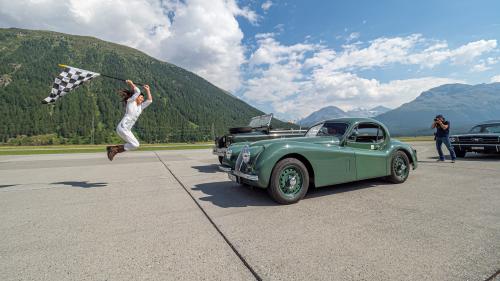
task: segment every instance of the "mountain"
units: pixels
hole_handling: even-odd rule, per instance
[[[339,108],[334,106],[328,106],[314,112],[305,118],[298,121],[298,124],[302,126],[310,126],[316,123],[324,120],[337,118],[348,117],[373,117],[386,112],[390,110],[389,108],[381,106],[376,107],[371,109],[357,108],[346,112]]]
[[[318,122],[323,120],[336,118],[345,117],[345,112],[341,109],[337,107],[333,106],[328,106],[312,113],[308,116],[303,119],[299,120],[297,123],[302,126],[310,126]]]
[[[371,116],[377,116],[381,114],[385,113],[393,109],[386,107],[382,106],[378,106],[376,107],[375,107],[370,110],[371,114]]]
[[[431,135],[432,133],[430,126],[434,118],[438,114],[442,114],[451,124],[451,129],[452,133],[458,133],[466,131],[474,124],[488,120],[500,119],[500,83],[493,83],[489,84],[470,85],[462,84],[448,84],[433,88],[420,94],[416,99],[399,107],[378,116],[376,118],[388,126],[392,134],[401,135]]]
[[[32,136],[49,134],[54,138],[54,142],[79,143],[106,143],[118,141],[115,131],[115,127],[121,118],[124,110],[116,91],[126,85],[122,82],[99,77],[58,100],[54,105],[42,105],[40,101],[49,94],[54,78],[62,70],[56,66],[60,63],[118,77],[128,78],[134,81],[150,84],[155,102],[144,112],[136,125],[136,132],[141,140],[148,142],[162,142],[210,140],[214,134],[224,134],[229,127],[246,125],[251,117],[265,114],[198,76],[172,64],[160,61],[132,48],[99,40],[91,37],[77,36],[53,32],[16,29],[0,29],[0,142],[5,142],[12,138],[22,135]],[[290,127],[290,125],[273,119],[273,127]]]
[[[382,106],[378,106],[371,109],[360,108],[356,108],[346,112],[347,117],[373,117],[384,113],[392,109]]]

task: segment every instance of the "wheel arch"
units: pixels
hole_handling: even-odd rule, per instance
[[[385,173],[389,176],[391,174],[392,164],[392,160],[394,155],[399,151],[403,152],[407,157],[409,161],[409,164],[413,166],[414,167],[416,167],[411,152],[406,148],[402,146],[396,146],[391,149],[387,159],[387,173]]]
[[[406,149],[402,147],[401,147],[397,149],[393,152],[401,151],[405,153],[409,160],[410,164],[414,165],[414,161],[411,153]]]
[[[306,157],[301,154],[297,153],[290,153],[284,155],[280,158],[276,162],[273,168],[282,160],[288,158],[294,158],[300,161],[306,166],[309,176],[309,183],[310,187],[314,187],[315,180],[314,170],[311,163],[310,162]]]

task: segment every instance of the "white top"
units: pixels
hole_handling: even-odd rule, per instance
[[[134,95],[132,96],[127,100],[126,111],[124,116],[120,123],[122,127],[126,129],[131,130],[133,126],[144,109],[150,105],[152,101],[148,100],[144,101],[139,107],[135,101],[140,94],[141,92],[139,88],[135,86],[134,91]]]

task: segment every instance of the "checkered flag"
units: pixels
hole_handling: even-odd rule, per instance
[[[69,66],[65,66],[64,71],[60,73],[58,77],[56,78],[52,87],[51,94],[41,102],[44,104],[54,103],[58,98],[65,95],[69,92],[77,88],[85,82],[90,80],[100,75],[99,73],[95,73],[90,71],[80,69]]]

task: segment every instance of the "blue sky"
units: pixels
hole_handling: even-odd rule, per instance
[[[500,39],[500,1],[494,1],[276,1],[265,14],[259,25],[253,25],[243,19],[238,19],[249,43],[255,34],[276,31],[275,26],[283,25],[283,30],[276,38],[284,44],[292,44],[302,42],[308,37],[310,42],[323,42],[328,46],[338,50],[346,43],[346,37],[353,33],[359,33],[359,41],[365,42],[382,37],[394,37],[407,36],[413,34],[421,34],[427,38],[438,40],[446,40],[451,47],[456,47],[472,41],[484,39]],[[393,79],[401,79],[413,75],[396,68],[382,71],[375,71],[367,74],[380,79],[384,82]],[[487,73],[481,73],[474,75],[464,73],[464,69],[457,68],[463,78],[469,77],[471,83],[479,83],[488,81]],[[437,74],[452,74],[447,67],[430,70],[426,73]],[[489,71],[490,75],[498,72],[499,68]]]
[[[369,46],[369,42],[381,38],[397,38],[419,34],[426,40],[446,43],[451,50],[472,42],[483,40],[500,40],[500,2],[496,1],[272,1],[271,8],[260,13],[264,16],[257,26],[243,19],[239,19],[240,25],[245,35],[245,44],[255,51],[255,35],[261,33],[275,33],[274,38],[284,45],[293,45],[301,42],[318,43],[340,52],[345,44],[358,43],[359,48]],[[397,63],[365,69],[357,69],[353,72],[364,78],[375,79],[383,84],[395,80],[416,79],[420,77],[440,77],[472,84],[491,82],[492,78],[500,73],[500,63],[486,64],[483,71],[479,66],[474,72],[470,70],[475,66],[481,65],[481,61],[492,57],[495,63],[500,55],[497,47],[490,52],[486,52],[467,63],[442,63],[429,68],[423,68],[418,64],[411,65]],[[258,11],[261,2],[248,1],[246,3]],[[367,107],[372,106],[356,102],[343,107]],[[386,104],[394,108],[399,102]],[[272,111],[272,106],[260,105]],[[406,101],[412,100],[413,94]]]
[[[108,0],[68,1],[46,0],[22,0],[16,1],[0,0],[0,27],[14,27],[51,30],[73,34],[88,35],[137,48],[159,59],[173,63],[192,71],[260,109],[288,120],[299,119],[324,106],[334,105],[346,110],[358,107],[369,108],[380,104],[393,108],[413,99],[424,90],[446,83],[487,83],[500,81],[500,1],[360,1],[196,0]]]

